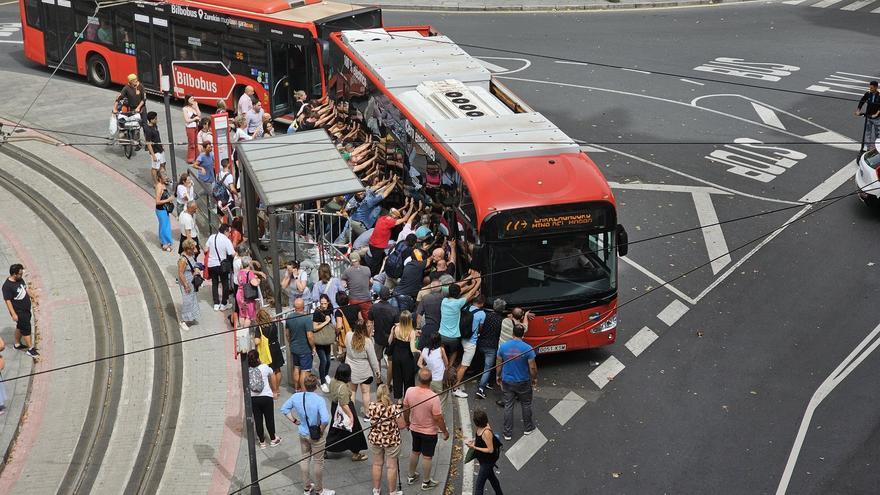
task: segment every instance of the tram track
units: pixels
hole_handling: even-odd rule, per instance
[[[48,162],[21,148],[6,143],[0,150],[3,154],[44,177],[71,196],[94,215],[117,243],[120,251],[127,256],[144,297],[154,344],[160,346],[154,351],[153,382],[149,410],[142,440],[134,458],[134,467],[124,486],[115,487],[120,493],[152,494],[157,492],[171,448],[181,403],[183,362],[180,346],[162,345],[181,340],[173,303],[167,284],[157,263],[132,227],[116,214],[113,208],[77,179]],[[109,275],[85,237],[55,204],[33,188],[5,175],[0,175],[0,185],[41,216],[43,220],[69,252],[85,284],[95,329],[96,357],[120,354],[124,351],[123,336],[123,319]],[[91,393],[91,403],[94,411],[85,418],[82,430],[58,493],[68,494],[92,493],[110,443],[122,393],[124,357],[95,362],[95,377]]]

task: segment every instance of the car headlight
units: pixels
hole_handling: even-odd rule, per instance
[[[618,321],[618,317],[616,313],[614,315],[602,323],[590,330],[591,334],[607,332],[613,330],[617,327]]]

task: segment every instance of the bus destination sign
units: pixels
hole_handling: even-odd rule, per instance
[[[608,219],[607,206],[592,204],[581,204],[576,206],[568,205],[561,207],[542,207],[501,212],[491,220],[499,238],[504,238],[534,235],[541,235],[586,230],[591,230],[607,228]]]

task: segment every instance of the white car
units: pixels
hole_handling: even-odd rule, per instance
[[[871,206],[880,206],[880,169],[880,153],[875,149],[862,154],[859,158],[858,163],[858,170],[854,177],[859,190],[859,196],[866,205]]]

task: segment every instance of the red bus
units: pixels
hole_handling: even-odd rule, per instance
[[[303,90],[311,96],[321,96],[325,87],[322,66],[329,33],[343,29],[361,29],[381,26],[381,11],[373,7],[359,7],[344,3],[309,0],[226,0],[142,2],[103,8],[94,16],[95,1],[90,0],[20,0],[25,56],[34,62],[83,75],[93,84],[106,88],[112,83],[125,84],[129,73],[138,74],[147,91],[159,93],[160,89],[159,73],[172,74],[176,97],[190,92],[212,106],[221,97],[231,109],[246,85],[252,85],[265,108],[274,118],[282,118],[292,110],[294,90]],[[220,64],[186,63],[196,61],[223,62],[232,73],[231,77]],[[77,34],[85,27],[83,34],[77,41]],[[65,57],[72,44],[74,50]]]
[[[487,299],[504,298],[509,308],[520,306],[535,313],[525,340],[543,354],[604,346],[615,342],[617,323],[617,256],[626,254],[625,230],[617,224],[614,196],[604,176],[576,142],[497,81],[485,67],[449,39],[424,26],[380,29],[343,31],[331,34],[330,61],[327,77],[330,98],[345,100],[362,114],[366,125],[386,142],[394,142],[406,164],[404,177],[439,173],[442,178],[442,202],[447,207],[450,235],[457,239],[459,272],[472,268],[483,274],[481,290]]]

